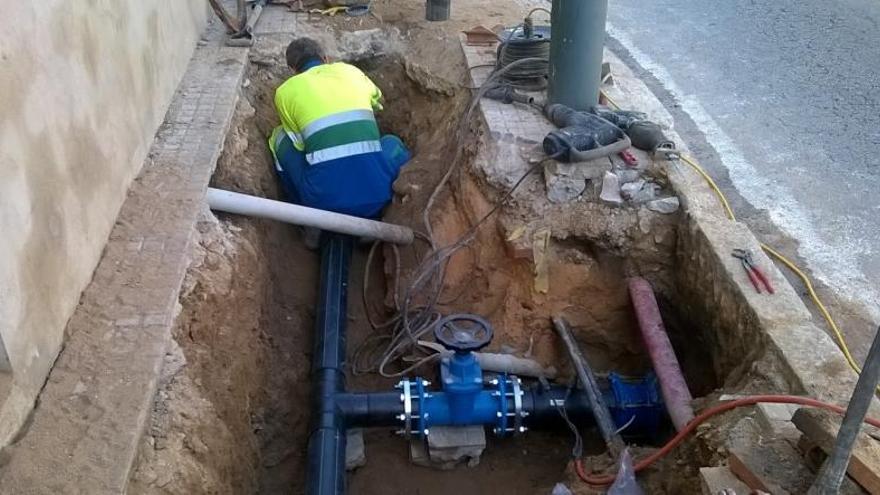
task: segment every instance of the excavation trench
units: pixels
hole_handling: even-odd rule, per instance
[[[263,220],[204,212],[200,221],[170,351],[130,489],[131,493],[303,493],[304,487],[311,392],[310,374],[319,256],[304,247],[297,227]],[[565,315],[591,364],[601,375],[613,371],[637,376],[650,371],[626,288],[627,275],[646,274],[658,291],[665,320],[694,397],[705,395],[729,379],[732,369],[719,366],[707,357],[708,330],[695,328],[682,311],[676,284],[676,217],[655,221],[646,239],[621,242],[615,228],[637,212],[618,212],[619,219],[587,232],[555,232],[545,255],[551,285],[545,294],[535,290],[534,260],[518,252],[509,235],[519,221],[517,205],[529,202],[529,195],[543,194],[540,179],[529,180],[512,203],[484,225],[475,240],[451,259],[438,311],[445,314],[466,312],[483,315],[495,325],[495,338],[488,350],[526,356],[559,369],[563,384],[573,375],[565,352],[549,321],[552,315]],[[439,197],[432,216],[439,245],[451,242],[474,223],[501,195],[474,165],[489,136],[482,135],[478,121],[468,143],[455,142],[455,129],[471,95],[465,90],[427,84],[401,56],[382,56],[357,62],[390,97],[379,122],[384,132],[398,133],[412,149],[414,157],[395,185],[396,196],[385,219],[419,228],[426,199],[460,146],[464,147],[459,171]],[[407,442],[386,428],[365,431],[366,464],[348,475],[350,494],[549,493],[555,483],[572,479],[567,467],[573,438],[566,429],[531,433],[511,439],[490,439],[478,465],[443,471],[411,465]],[[253,65],[211,186],[277,199],[279,195],[265,138],[275,121],[271,95],[286,73],[279,59]],[[358,246],[352,258],[348,312],[348,357],[374,332],[360,297],[368,246]],[[366,305],[376,320],[391,315],[396,267],[388,249],[383,249],[373,265]],[[699,491],[695,468],[662,468],[646,474],[645,483],[673,494]],[[396,381],[371,374],[353,374],[348,369],[347,388],[354,391],[389,391]],[[425,246],[401,248],[401,277],[405,282]],[[676,457],[696,466],[709,454],[696,442],[677,451]],[[604,447],[595,429],[585,427],[586,454],[600,454]],[[436,375],[434,364],[418,371],[428,379]],[[646,447],[670,435],[668,425]]]

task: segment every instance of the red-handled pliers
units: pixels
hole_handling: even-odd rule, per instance
[[[738,249],[734,249],[732,252],[732,256],[740,260],[752,284],[758,293],[762,293],[762,284],[768,293],[773,294],[775,293],[774,289],[765,273],[754,264],[750,250]]]

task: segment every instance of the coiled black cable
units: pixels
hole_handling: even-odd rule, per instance
[[[525,59],[536,59],[525,64],[521,64],[509,71],[502,77],[502,81],[518,89],[536,91],[546,88],[549,66],[550,38],[542,33],[535,31],[530,18],[526,18],[525,22],[512,30],[503,42],[498,45],[496,69],[505,68],[513,62]]]

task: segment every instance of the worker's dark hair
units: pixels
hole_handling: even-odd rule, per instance
[[[302,37],[293,40],[288,46],[286,50],[286,59],[289,67],[299,72],[305,64],[311,60],[324,60],[324,53],[323,49],[319,43],[312,39],[307,37]]]

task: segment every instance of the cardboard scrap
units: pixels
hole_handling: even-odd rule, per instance
[[[535,291],[539,293],[546,294],[549,290],[549,272],[548,253],[551,234],[550,230],[546,228],[542,228],[535,232],[532,237],[532,243],[534,266],[535,275],[534,284]]]

